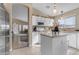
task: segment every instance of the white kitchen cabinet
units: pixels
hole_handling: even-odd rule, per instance
[[[67,53],[68,45],[67,44],[67,40],[65,36],[64,37],[60,37],[54,38],[53,43],[53,54],[63,55]]]
[[[43,22],[44,24],[44,26],[52,26],[54,21],[53,19],[41,17],[36,16],[32,16],[32,24],[34,25],[38,25],[38,22]]]
[[[79,48],[79,33],[77,33],[77,42],[76,40],[77,44],[76,42],[77,48],[78,50]]]
[[[40,43],[40,33],[38,32],[32,32],[32,46],[37,43]]]
[[[41,35],[41,54],[44,55],[63,55],[67,54],[68,45],[67,44],[67,36],[65,35],[60,36],[56,37],[52,37],[44,35]]]
[[[76,46],[77,42],[76,44],[77,34],[76,33],[72,33],[67,36],[67,40],[70,42],[68,43],[70,47],[76,48]]]

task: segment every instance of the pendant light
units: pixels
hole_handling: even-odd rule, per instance
[[[63,11],[61,11],[61,15],[60,18],[62,21],[63,17]]]
[[[56,7],[56,3],[54,3],[54,7],[53,12],[55,15],[57,12]]]

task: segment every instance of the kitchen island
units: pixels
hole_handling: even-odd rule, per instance
[[[42,32],[41,37],[41,54],[44,55],[66,55],[67,53],[68,46],[67,42],[68,44],[67,39],[67,34],[61,34],[54,36],[53,35],[49,33],[50,34],[44,34],[46,33],[43,34]]]

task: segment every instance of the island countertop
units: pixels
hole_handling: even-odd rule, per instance
[[[56,36],[52,35],[52,32],[46,33],[48,32],[45,33],[41,33],[41,54],[44,55],[66,55],[67,53],[68,46],[67,43],[68,42],[67,39],[67,33],[61,33],[60,31],[59,35],[54,35]]]
[[[60,33],[56,35],[54,33],[53,35],[51,31],[50,33],[41,33],[41,35],[53,38],[58,37],[67,36],[69,34],[67,33]]]

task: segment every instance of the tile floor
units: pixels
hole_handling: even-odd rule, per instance
[[[66,54],[71,55],[79,55],[79,50],[74,48],[69,48],[68,51],[68,53]]]
[[[26,47],[26,48],[17,49],[12,51],[10,54],[11,55],[40,55],[41,54],[40,51],[40,47],[34,47],[30,48]],[[73,48],[69,48],[68,51],[67,55],[79,55],[79,50]]]
[[[38,47],[34,47],[30,48],[29,46],[29,48],[27,47],[25,48],[17,49],[12,51],[10,54],[13,55],[40,55],[40,48]]]

